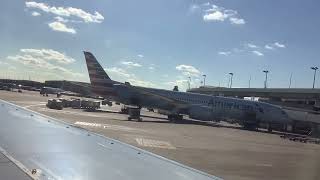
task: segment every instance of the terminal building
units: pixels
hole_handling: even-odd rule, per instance
[[[58,88],[63,89],[63,90],[72,92],[77,93],[83,96],[91,96],[91,84],[89,83],[73,81],[59,80],[51,80],[49,81],[45,81],[44,86],[49,87]]]
[[[44,83],[39,82],[30,80],[22,80],[6,79],[0,79],[0,84],[4,84],[19,85],[31,87],[37,88],[38,89],[44,86]]]

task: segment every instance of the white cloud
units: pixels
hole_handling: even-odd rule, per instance
[[[198,83],[202,81],[198,78],[195,78],[194,81]]]
[[[145,56],[141,54],[136,55],[140,58],[143,58]]]
[[[210,2],[205,2],[207,3],[203,3],[202,6],[210,6]]]
[[[214,12],[207,14],[204,15],[203,18],[204,21],[224,21],[227,17],[225,14],[219,11],[214,11]]]
[[[217,53],[220,55],[222,55],[227,56],[231,54],[231,52],[229,51],[222,51]]]
[[[252,53],[258,56],[264,56],[264,54],[259,51],[252,51]]]
[[[49,62],[50,61],[57,63],[66,64],[74,62],[74,59],[71,58],[62,54],[62,53],[49,49],[22,49],[19,51],[23,54],[19,54],[12,56],[8,56],[7,59],[17,62],[29,67],[36,69],[40,69],[38,72],[40,77],[40,75],[45,72],[48,73],[62,73],[67,76],[77,77],[82,76],[83,76],[83,74],[77,73],[74,72],[69,69],[66,68]]]
[[[48,25],[52,30],[56,31],[65,32],[73,34],[77,33],[76,32],[76,30],[72,28],[68,27],[64,24],[61,22],[56,21],[54,22],[48,24]]]
[[[120,68],[116,67],[111,67],[113,68],[106,68],[107,73],[111,74],[111,77],[115,77],[115,78],[120,80],[124,82],[129,82],[133,85],[148,87],[155,86],[154,83],[148,81],[140,80],[135,74],[127,72],[125,69]]]
[[[241,53],[245,51],[244,49],[234,48],[231,50],[235,53]]]
[[[178,87],[180,91],[184,91],[184,90],[188,89],[188,83],[189,85],[188,81],[189,81],[187,78],[183,77],[177,77],[177,79],[175,80],[164,82],[162,84],[166,85],[166,88],[171,89],[173,89],[174,86],[178,86]],[[191,88],[194,87],[198,86],[201,80],[196,78],[191,80],[190,85]]]
[[[199,10],[200,10],[200,6],[196,4],[192,4],[189,9],[191,13],[193,13]]]
[[[1,61],[0,60],[0,65],[9,65],[9,63]]]
[[[281,48],[285,48],[286,46],[285,45],[278,42],[276,42],[273,44],[277,47]]]
[[[53,18],[55,19],[55,20],[59,22],[66,23],[70,21],[68,20],[63,18],[63,17],[58,16]]]
[[[34,16],[40,16],[41,14],[39,12],[33,11],[31,15]]]
[[[132,84],[138,86],[149,87],[153,87],[156,85],[154,83],[147,81],[136,79],[135,79],[131,78],[133,79],[128,79],[128,81]]]
[[[245,24],[246,23],[244,19],[233,17],[229,19],[232,24],[241,25]]]
[[[264,52],[270,52],[271,49],[272,50],[279,48],[283,48],[287,47],[283,44],[277,42],[273,43],[268,43],[261,47],[253,43],[245,43],[241,45],[241,48],[233,48],[232,50],[226,51],[221,51],[217,53],[220,55],[222,55],[227,56],[231,54],[235,55],[241,53],[253,54],[259,56],[263,56],[265,55]],[[268,49],[269,51],[267,51]]]
[[[87,12],[81,9],[72,7],[60,7],[50,6],[47,4],[43,3],[39,3],[31,1],[26,1],[25,4],[27,8],[32,8],[42,10],[43,12],[50,13],[60,16],[71,17],[75,17],[79,18],[83,21],[89,23],[101,23],[104,19],[104,17],[98,12],[96,10],[94,14],[92,14]]]
[[[21,52],[27,55],[30,55],[34,57],[40,58],[45,60],[49,60],[57,62],[61,64],[69,64],[75,62],[75,59],[71,58],[72,57],[67,56],[64,54],[54,50],[50,49],[20,49]]]
[[[249,43],[248,42],[247,47],[252,48],[258,48],[258,46],[254,44]]]
[[[273,50],[274,48],[273,47],[269,45],[265,45],[265,49]]]
[[[121,62],[121,64],[126,66],[129,67],[142,67],[142,65],[138,63],[130,62],[132,61],[125,61]]]
[[[212,4],[209,8],[208,6],[209,9],[207,9],[203,10],[207,13],[218,11],[222,11],[225,9],[221,7],[217,7],[219,6],[213,4],[213,6]]]
[[[238,14],[238,12],[234,10],[230,9],[226,9],[221,7],[219,8],[223,9],[224,14],[230,18],[232,17],[236,17]]]
[[[127,71],[121,68],[115,67],[111,67],[113,68],[108,68],[104,69],[109,73],[112,74],[121,78],[131,78],[136,76],[133,74],[129,74],[131,73],[125,72]]]
[[[155,63],[154,65],[153,63],[149,65],[148,69],[152,71],[155,70]]]
[[[83,23],[83,21],[79,20],[72,20],[64,18],[60,16],[56,16],[55,18],[54,16],[54,20],[65,24],[66,23]]]
[[[285,48],[286,46],[285,45],[278,42],[276,42],[272,44],[267,44],[265,45],[265,49],[272,50],[278,48]]]
[[[169,85],[173,86],[172,87],[177,85],[179,87],[183,87],[187,85],[188,80],[184,79],[180,79],[178,80],[166,82],[164,82],[164,84]]]
[[[184,64],[176,66],[176,68],[177,70],[182,72],[183,75],[190,76],[198,77],[201,73],[199,70],[192,66],[188,65],[182,65]]]
[[[205,3],[207,4],[202,5],[204,15],[203,16],[203,20],[207,22],[212,21],[224,21],[227,19],[229,20],[231,24],[242,25],[246,23],[244,19],[241,18],[240,19],[237,11],[230,9],[223,8],[213,4],[210,7],[210,3]],[[200,6],[199,7],[200,9]]]

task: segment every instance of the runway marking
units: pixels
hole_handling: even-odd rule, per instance
[[[24,106],[22,107],[28,108],[36,106],[41,106],[47,104],[45,103],[38,103],[40,104],[36,104]]]
[[[25,104],[25,106],[22,106],[26,108],[27,108],[35,106],[41,106],[46,104],[46,102],[40,101],[41,102],[37,101],[11,101],[12,103],[17,104],[17,103],[20,104],[18,103]]]
[[[175,147],[168,142],[166,141],[155,140],[142,138],[137,138],[135,139],[137,143],[141,146],[157,148],[170,149],[176,149],[176,147]]]
[[[107,116],[105,115],[100,115],[92,114],[89,112],[81,112],[69,111],[62,109],[64,110],[58,110],[46,108],[38,108],[39,111],[46,112],[53,112],[67,114],[75,115],[79,116],[94,117],[100,118],[104,118]]]
[[[124,126],[116,125],[105,124],[95,123],[86,122],[78,121],[74,123],[75,125],[86,126],[98,128],[101,128],[106,129],[120,131],[118,130],[123,131],[141,131],[143,130],[128,127]]]
[[[9,101],[12,103],[17,104],[15,103],[29,104],[33,104],[46,103],[45,101]]]

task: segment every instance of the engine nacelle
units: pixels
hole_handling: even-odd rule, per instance
[[[192,106],[189,110],[189,117],[193,119],[201,120],[206,121],[210,121],[214,120],[214,114],[212,110],[213,109],[207,106]]]

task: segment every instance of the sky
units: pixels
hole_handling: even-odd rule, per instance
[[[0,7],[0,78],[29,79],[39,81],[64,79],[69,80],[90,82],[82,51],[86,50],[93,53],[112,79],[123,82],[127,81],[135,85],[159,88],[171,89],[177,84],[182,91],[187,88],[188,76],[191,80],[191,87],[199,87],[203,82],[203,75],[206,75],[206,85],[227,87],[229,83],[231,71],[234,75],[232,87],[250,87],[263,87],[265,75],[262,71],[268,70],[268,87],[277,88],[285,88],[289,87],[291,75],[291,88],[311,88],[313,81],[313,72],[309,67],[320,66],[320,37],[319,33],[320,23],[320,1],[314,0],[270,0],[266,1],[256,0],[141,0],[137,1],[123,0],[79,0],[75,1],[67,0],[27,0],[5,0]],[[317,75],[316,87],[320,89],[320,75]]]

